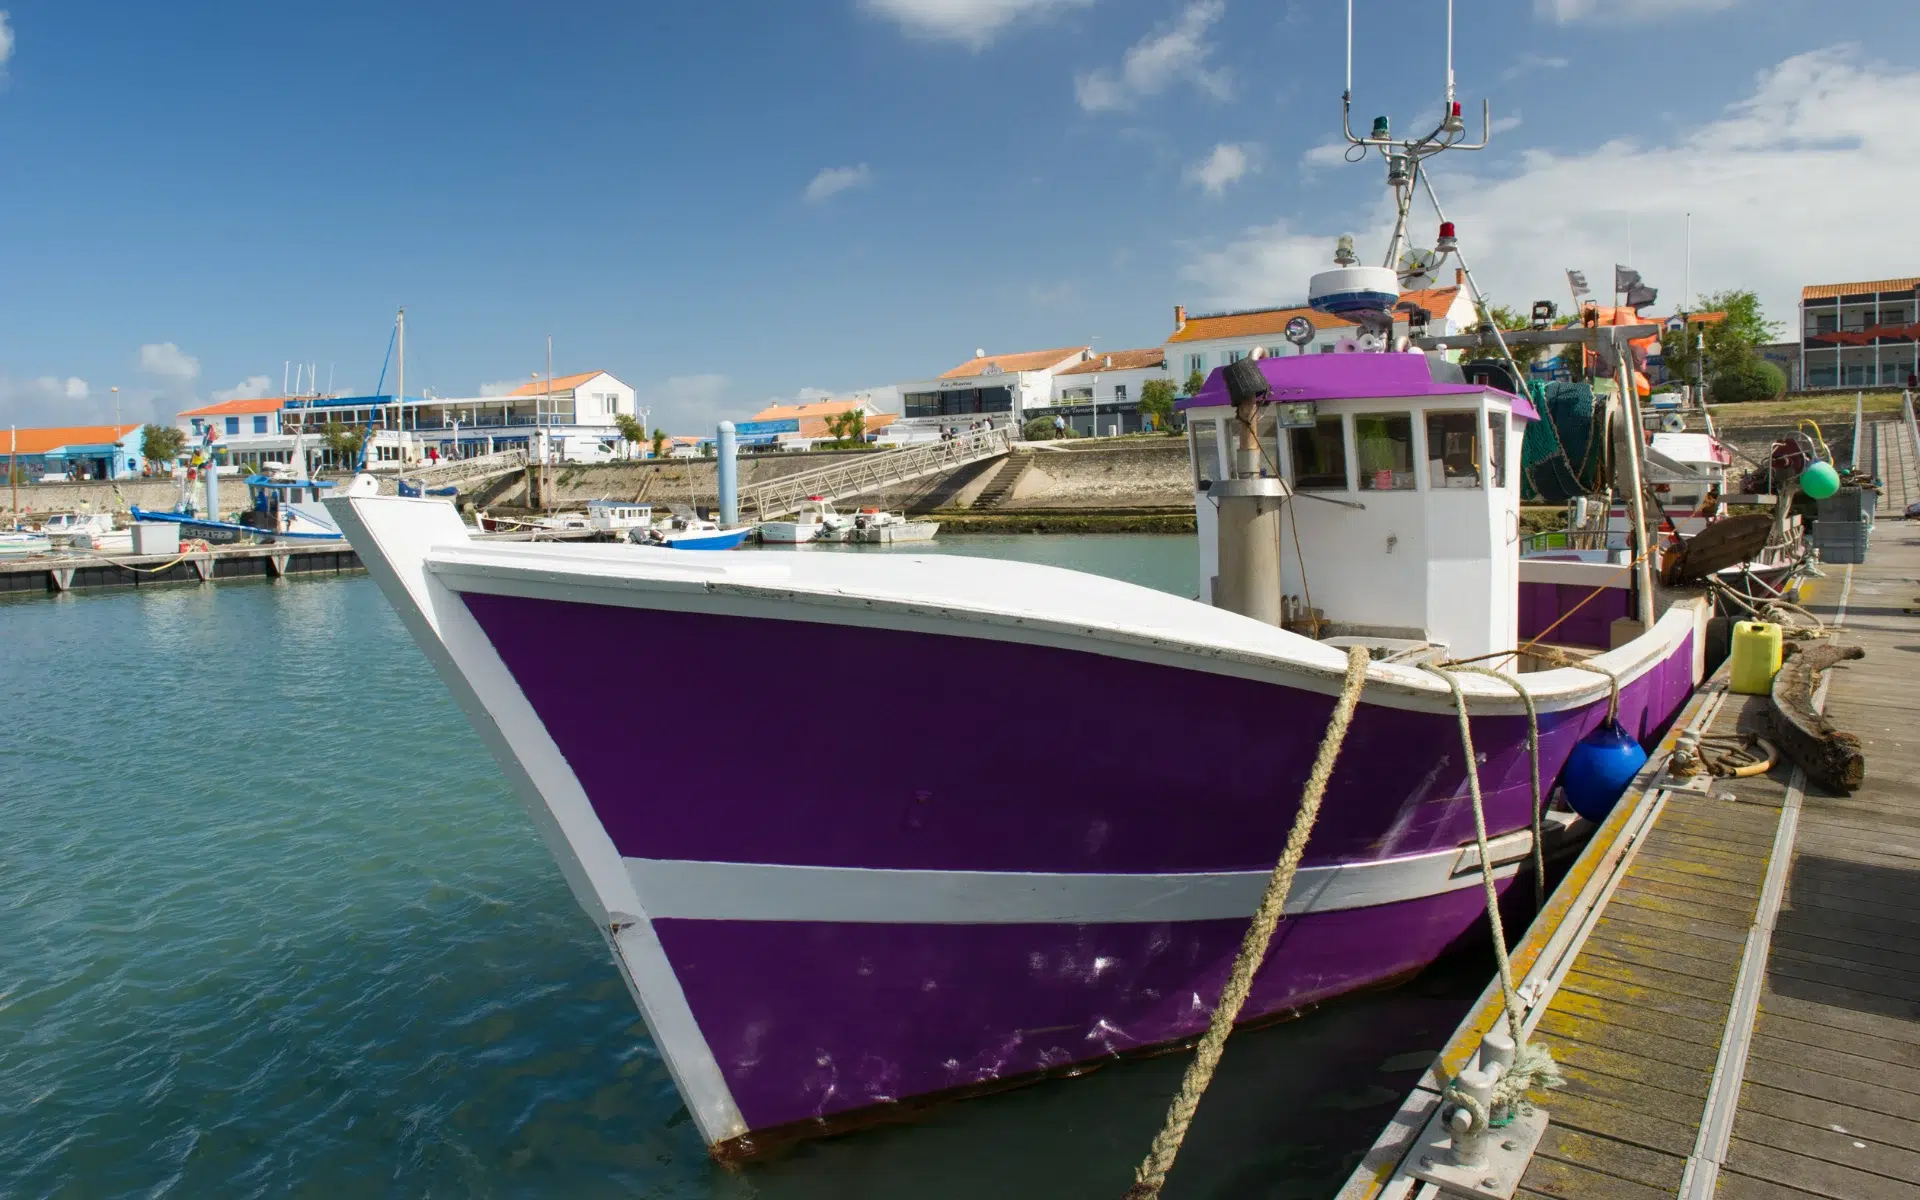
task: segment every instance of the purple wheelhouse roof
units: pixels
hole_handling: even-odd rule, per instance
[[[1361,353],[1280,356],[1256,360],[1273,390],[1273,401],[1286,402],[1397,397],[1476,396],[1490,390],[1509,400],[1514,415],[1533,421],[1539,416],[1527,398],[1477,384],[1436,379],[1431,362],[1425,353]],[[1220,369],[1216,368],[1196,395],[1178,403],[1180,409],[1226,406],[1230,403]]]

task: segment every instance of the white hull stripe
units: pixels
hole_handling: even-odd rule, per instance
[[[1254,912],[1270,871],[1158,874],[1114,874],[900,870],[627,858],[625,865],[649,917],[714,920],[964,924],[1041,923],[1090,924],[1244,919]],[[1298,872],[1286,910],[1289,915],[1346,910],[1418,899],[1480,884],[1476,849],[1467,847],[1371,862],[1305,868]],[[1522,830],[1491,842],[1496,879],[1511,878],[1531,850],[1531,834]]]

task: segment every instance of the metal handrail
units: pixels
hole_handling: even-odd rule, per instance
[[[858,460],[804,471],[741,488],[739,503],[742,513],[750,509],[763,521],[797,510],[809,496],[858,495],[1009,452],[1012,438],[1008,430],[994,429],[965,434],[939,443],[861,455]]]

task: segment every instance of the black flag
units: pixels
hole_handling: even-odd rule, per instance
[[[1613,289],[1614,293],[1625,293],[1641,284],[1641,274],[1632,268],[1616,265],[1615,272],[1615,283]]]

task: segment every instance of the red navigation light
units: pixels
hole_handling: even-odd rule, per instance
[[[1439,235],[1440,239],[1453,239],[1456,237],[1455,224],[1449,221],[1444,221],[1440,224]]]
[[[1456,101],[1451,104],[1451,115],[1456,118],[1460,118],[1462,114],[1462,108],[1460,102]]]

